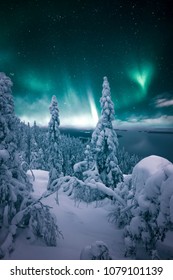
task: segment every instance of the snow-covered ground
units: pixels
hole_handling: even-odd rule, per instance
[[[107,217],[111,204],[105,200],[103,205],[97,205],[93,203],[88,206],[85,202],[75,206],[75,202],[61,190],[59,190],[59,205],[55,202],[55,193],[42,201],[42,202],[52,207],[52,212],[55,214],[59,228],[63,235],[63,238],[58,239],[57,247],[47,247],[38,240],[31,240],[27,239],[27,232],[23,233],[16,239],[15,246],[15,250],[10,255],[10,259],[59,259],[63,260],[67,259],[74,260],[80,259],[81,250],[87,245],[91,245],[94,241],[100,240],[107,244],[110,254],[113,259],[124,259],[124,247],[122,235],[122,230],[117,229],[114,225],[109,223]],[[46,190],[48,179],[48,172],[39,170],[34,170],[35,180],[33,183],[34,191],[33,195],[37,198]]]
[[[108,222],[108,216],[111,206],[110,201],[106,200],[98,205],[94,203],[88,205],[82,202],[78,205],[60,189],[59,191],[59,204],[58,206],[55,200],[55,194],[48,197],[41,202],[52,207],[51,211],[56,217],[59,228],[63,235],[63,238],[58,239],[57,246],[55,247],[48,247],[42,243],[42,241],[36,238],[32,239],[28,239],[27,231],[21,231],[15,241],[14,251],[8,256],[8,259],[41,259],[72,260],[79,260],[81,251],[85,246],[90,245],[96,241],[103,241],[109,249],[110,256],[114,259],[125,259],[124,254],[125,246],[124,248],[123,232],[114,225]],[[35,180],[33,183],[34,191],[33,196],[38,199],[46,190],[48,179],[48,172],[39,170],[34,170]],[[173,259],[173,233],[169,232],[164,242],[165,243],[158,242],[157,248],[161,259]],[[143,248],[139,246],[136,258],[139,259],[143,259],[150,258],[145,253]]]

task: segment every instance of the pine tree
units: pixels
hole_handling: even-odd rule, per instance
[[[52,99],[51,104],[49,108],[51,117],[48,127],[49,133],[48,131],[49,145],[49,160],[48,158],[49,166],[49,177],[48,188],[49,190],[53,181],[61,176],[62,170],[62,163],[63,165],[62,155],[60,147],[60,137],[59,124],[60,126],[59,113],[58,105],[57,101],[56,96],[53,96]]]
[[[32,133],[33,137],[38,145],[39,145],[40,130],[39,126],[37,124],[35,120],[34,123],[34,124],[31,129],[32,129]]]
[[[39,148],[37,143],[35,137],[33,130],[31,129],[30,147],[30,167],[33,169],[38,169],[38,164],[39,158],[38,151],[39,153]]]
[[[31,157],[31,129],[29,121],[26,128],[26,138],[27,148],[25,154],[26,152],[26,160],[28,164],[29,165],[30,165]]]
[[[14,104],[11,92],[12,82],[4,73],[0,73],[0,223],[1,233],[3,233],[3,239],[0,243],[0,258],[2,258],[12,250],[14,244],[13,239],[17,236],[17,231],[18,227],[26,227],[30,226],[30,230],[36,235],[40,237],[49,245],[56,245],[56,238],[59,232],[55,219],[51,215],[48,206],[41,204],[41,198],[35,200],[32,196],[32,185],[22,167],[16,143],[20,141],[16,135],[20,129],[19,125],[20,123],[14,112]]]
[[[32,185],[29,182],[26,175],[22,169],[20,165],[19,155],[17,149],[17,138],[16,136],[17,126],[19,123],[14,113],[14,105],[13,98],[11,92],[12,82],[4,73],[0,73],[0,224],[4,224],[4,220],[7,227],[12,218],[20,208],[22,201],[28,197],[29,197]]]
[[[17,137],[17,147],[18,151],[20,154],[20,156],[22,160],[23,161],[27,162],[27,152],[28,148],[27,137],[27,132],[28,128],[26,124],[23,122],[22,122],[19,120],[17,127],[16,133]]]
[[[135,154],[130,154],[130,153],[126,151],[124,147],[123,147],[119,149],[118,148],[118,153],[117,155],[119,166],[123,173],[124,174],[131,174],[134,167],[140,160],[140,157]]]
[[[91,141],[95,155],[96,164],[98,172],[100,175],[101,179],[106,186],[113,189],[116,188],[117,183],[123,180],[123,176],[118,164],[117,156],[118,142],[117,136],[114,128],[113,127],[112,122],[114,119],[114,105],[111,99],[110,87],[107,78],[108,77],[104,77],[103,85],[102,96],[100,100],[101,106],[101,116],[95,129],[92,135],[92,139]]]
[[[40,148],[38,152],[38,157],[37,168],[42,170],[46,170],[46,166],[44,154],[42,148]]]
[[[74,174],[73,167],[75,163],[84,159],[84,145],[80,139],[78,138],[68,136],[64,135],[61,135],[61,148],[63,159],[63,164],[62,169],[63,173],[65,176],[68,175],[72,176]]]

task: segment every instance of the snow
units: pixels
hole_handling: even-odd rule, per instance
[[[170,215],[171,221],[173,224],[173,195],[170,200]]]
[[[96,182],[93,180],[94,181],[92,184],[92,179],[90,183],[89,181],[87,184],[90,188],[95,189],[97,189],[109,196],[115,198],[118,202],[124,206],[125,206],[124,200],[119,197],[116,192],[116,188],[114,191],[111,189],[107,187],[102,183],[98,182]]]
[[[57,240],[57,247],[46,247],[40,240],[31,238],[32,239],[27,239],[27,232],[21,234],[15,241],[15,249],[9,256],[10,259],[52,259],[63,260],[68,259],[75,260],[79,260],[81,252],[86,246],[91,246],[93,244],[97,244],[98,240],[108,247],[110,255],[113,259],[123,259],[124,249],[122,230],[117,229],[114,225],[109,223],[107,216],[111,207],[109,200],[105,200],[101,205],[96,207],[96,202],[89,205],[81,202],[77,207],[74,201],[64,193],[62,189],[59,192],[59,206],[56,202],[56,195],[55,193],[42,200],[43,203],[52,207],[52,212],[56,217],[58,226],[64,237]],[[47,189],[48,172],[39,170],[33,170],[35,176],[35,180],[33,183],[34,192],[33,194],[35,198],[39,198]]]
[[[109,250],[104,242],[100,241],[96,241],[96,242],[90,245],[88,245],[84,248],[83,249],[80,256],[80,259],[83,260],[101,260],[101,259],[108,260],[112,259],[110,255],[109,254]]]
[[[126,226],[126,230],[128,239],[125,241],[128,248],[127,251],[130,252],[131,248],[131,243],[128,243],[129,238],[132,239],[136,249],[140,242],[147,245],[145,246],[150,250],[154,248],[156,243],[158,250],[163,251],[160,255],[163,259],[163,255],[166,256],[166,253],[162,253],[167,250],[165,248],[169,247],[169,251],[166,258],[168,258],[168,254],[173,256],[173,242],[169,243],[169,246],[167,244],[167,238],[161,243],[158,239],[162,240],[169,232],[172,228],[171,224],[173,216],[173,164],[167,160],[158,156],[150,156],[140,161],[134,168],[132,174],[132,191],[135,199],[130,203],[134,206],[131,209],[132,218],[128,226]],[[173,233],[171,234],[173,239]]]
[[[88,204],[81,202],[78,204],[61,188],[58,192],[59,206],[56,201],[56,192],[41,200],[43,203],[51,207],[51,213],[55,216],[59,228],[64,238],[57,239],[57,247],[51,247],[47,246],[38,238],[29,234],[27,229],[18,229],[15,240],[14,248],[6,258],[11,259],[47,259],[64,260],[97,259],[104,251],[104,258],[120,259],[124,259],[125,246],[133,249],[134,241],[127,235],[123,240],[123,230],[118,229],[115,225],[108,222],[108,215],[115,207],[107,197],[101,202],[95,202]],[[139,192],[138,199],[138,205],[136,213],[132,218],[128,228],[132,235],[138,238],[142,233],[142,239],[147,241],[151,239],[146,231],[141,231],[144,225],[144,220],[139,215],[149,209],[158,220],[164,224],[165,220],[170,215],[171,222],[173,219],[173,190],[172,186],[173,178],[173,170],[170,162],[155,157],[158,162],[152,165],[153,169],[145,163],[149,160],[147,159],[144,160],[144,165],[139,162],[140,170],[149,169],[148,175],[151,171],[151,175],[144,180],[144,189]],[[36,199],[40,198],[43,194],[47,192],[48,172],[39,170],[33,170],[35,178],[33,185],[34,190],[33,195]],[[173,259],[173,245],[172,240],[173,236],[173,232],[168,231],[164,242],[157,242],[157,251],[161,259]],[[144,247],[138,245],[136,259],[144,258],[146,259],[150,257],[144,253]],[[156,194],[160,201],[157,205],[161,206],[160,216],[157,208],[152,201]],[[16,228],[11,228],[9,239],[15,232]],[[131,174],[125,177],[126,182],[131,180]],[[98,181],[99,188],[104,187]],[[9,247],[10,242],[4,245]],[[33,179],[28,171],[28,176]]]
[[[80,162],[79,162],[75,164],[74,165],[73,170],[74,168],[74,173],[81,172],[83,171],[84,168],[85,170],[87,162],[86,161],[82,161]]]
[[[0,152],[0,160],[3,160],[4,162],[8,160],[10,156],[7,150],[3,149],[1,149]]]
[[[173,196],[173,167],[172,163],[165,159],[161,157],[155,156],[152,156],[145,158],[138,163],[133,170],[132,177],[132,181],[133,189],[135,193],[135,197],[137,201],[141,211],[145,212],[149,210],[153,217],[158,215],[157,221],[160,226],[164,226],[167,220],[172,217],[172,208],[171,204],[172,204],[171,200]]]
[[[150,156],[145,158],[138,163],[134,168],[132,174],[133,187],[134,187],[136,191],[136,197],[145,186],[146,181],[149,177],[157,172],[157,171],[162,169],[170,165],[172,166],[172,163],[166,159],[158,156],[152,155]]]
[[[140,232],[141,222],[141,218],[138,216],[134,217],[133,217],[130,223],[130,231],[131,231],[133,235],[139,236]]]

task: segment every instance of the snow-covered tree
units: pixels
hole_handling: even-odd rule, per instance
[[[92,152],[90,145],[86,145],[86,148],[84,152],[85,156],[86,166],[87,170],[92,169],[93,166],[95,162],[94,161],[94,160]]]
[[[30,167],[33,169],[38,169],[39,155],[39,147],[35,137],[34,131],[31,129],[30,147]]]
[[[19,120],[16,131],[17,141],[17,146],[18,152],[19,152],[22,159],[22,161],[26,161],[29,164],[27,156],[28,146],[27,137],[28,133],[28,129],[27,125],[23,122]]]
[[[58,103],[55,95],[52,98],[51,104],[49,108],[51,117],[48,127],[49,148],[49,157],[48,161],[49,165],[49,176],[48,189],[50,188],[53,181],[61,176],[62,172],[62,166],[63,162],[62,157],[62,153],[60,147],[60,136],[59,125],[60,125],[59,114]]]
[[[114,206],[112,211],[110,212],[109,217],[109,221],[119,226],[117,227],[123,228],[129,223],[132,217],[132,214],[130,210],[132,208],[128,209],[129,205],[133,199],[134,197],[132,190],[132,175],[130,174],[128,175],[124,175],[124,179],[123,182],[118,183],[116,190],[118,195],[119,195],[124,202],[124,205],[119,203],[116,202],[118,201],[114,201],[112,202]]]
[[[39,144],[40,140],[40,129],[35,120],[34,123],[34,124],[31,129],[32,129],[32,133],[33,137],[35,140],[35,142],[38,143],[36,144],[40,146],[40,142]]]
[[[151,255],[156,249],[157,240],[163,241],[168,230],[173,230],[173,164],[166,159],[156,156],[150,156],[145,158],[138,163],[133,170],[132,177],[132,188],[133,196],[128,202],[129,209],[131,212],[132,217],[125,228],[125,242],[127,251],[126,252],[127,254],[136,253],[136,248],[138,244],[142,244]]]
[[[99,174],[102,181],[106,186],[113,189],[116,188],[118,182],[120,182],[123,180],[123,176],[118,164],[117,156],[118,142],[117,136],[114,128],[113,127],[112,122],[115,117],[114,109],[114,105],[111,99],[110,87],[108,82],[107,77],[104,77],[103,85],[102,96],[100,100],[101,106],[101,116],[95,129],[92,135],[92,139],[91,141],[95,156],[96,163]]]
[[[37,169],[46,170],[46,165],[44,153],[42,148],[40,148],[38,152],[38,158],[37,165]]]
[[[93,154],[92,156],[90,145],[87,145],[85,149],[84,154],[85,155],[83,161],[81,161],[75,164],[74,165],[73,170],[74,168],[74,174],[77,178],[82,180],[84,179],[84,175],[83,173],[88,170],[89,170],[93,167],[94,163]]]
[[[13,99],[11,94],[11,90],[12,82],[4,73],[0,73],[0,164],[0,223],[3,223],[4,219],[6,220],[6,225],[10,223],[11,219],[20,208],[22,200],[28,196],[32,188],[25,173],[22,169],[20,165],[19,154],[18,154],[16,142],[17,142],[16,133],[18,122],[16,117],[14,113],[14,106]]]
[[[31,129],[29,121],[27,125],[26,136],[27,146],[27,150],[25,151],[26,153],[26,160],[29,165],[30,165],[31,159],[31,136],[32,134]]]
[[[126,151],[124,147],[118,149],[117,157],[119,165],[120,168],[124,175],[125,174],[131,174],[134,167],[141,159],[140,157],[135,154],[130,154],[130,153]]]
[[[75,163],[80,161],[84,159],[84,145],[80,139],[79,138],[63,135],[61,135],[61,144],[60,142],[62,153],[63,159],[63,163],[62,170],[64,175],[70,175],[70,176],[74,174],[73,167]]]
[[[17,236],[16,231],[19,226],[26,227],[30,225],[34,234],[39,233],[35,229],[36,223],[39,227],[39,232],[43,233],[40,237],[45,240],[46,244],[55,245],[55,237],[58,233],[58,228],[49,211],[49,208],[41,203],[40,200],[35,201],[32,196],[32,185],[22,167],[18,149],[16,144],[19,140],[16,135],[19,130],[19,122],[15,115],[13,99],[11,92],[12,82],[4,73],[0,73],[0,227],[3,234],[3,241],[0,242],[0,258],[3,258],[12,248],[14,243],[13,242],[14,237]],[[53,236],[54,240],[52,240],[50,236]],[[37,206],[41,204],[41,208]]]
[[[116,223],[119,227],[124,227],[124,238],[126,250],[126,256],[131,255],[135,255],[138,245],[143,246],[147,253],[155,258],[157,254],[157,241],[162,241],[165,239],[167,231],[173,230],[173,164],[167,160],[158,156],[150,156],[140,161],[134,168],[132,174],[125,175],[124,182],[118,184],[116,189],[118,194],[124,202],[125,206],[116,203],[114,209],[109,216],[111,221]]]
[[[78,201],[84,201],[88,203],[99,200],[103,199],[105,197],[105,193],[100,191],[98,188],[91,188],[88,184],[92,183],[93,184],[97,185],[98,182],[102,183],[97,168],[90,146],[90,145],[87,144],[84,152],[85,156],[83,161],[79,162],[74,165],[74,174],[78,179],[83,181],[84,183],[82,188],[80,184],[76,184],[74,191],[74,199]]]
[[[116,188],[118,182],[120,182],[124,179],[121,171],[118,165],[117,154],[118,142],[116,133],[113,127],[112,122],[114,119],[114,112],[113,103],[111,99],[109,84],[106,77],[104,77],[102,96],[100,100],[102,109],[102,114],[98,123],[92,135],[91,146],[87,145],[84,153],[85,157],[83,161],[79,162],[74,165],[74,174],[78,180],[76,185],[74,189],[74,195],[75,199],[79,200],[83,200],[87,202],[103,199],[107,194],[109,197],[110,193],[105,189],[110,188],[113,190]],[[104,186],[104,192],[103,189],[99,187],[100,185]],[[81,183],[83,180],[84,184]]]
[[[56,222],[56,218],[50,213],[49,208],[48,206],[44,205],[41,203],[37,203],[37,204],[33,206],[31,211],[30,214],[29,226],[30,232],[28,235],[30,234],[32,237],[32,233],[36,236],[42,238],[46,245],[51,246],[56,246],[57,244],[57,237],[61,237],[59,236],[62,235],[60,232]]]

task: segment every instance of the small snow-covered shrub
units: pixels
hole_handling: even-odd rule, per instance
[[[91,150],[89,145],[87,145],[85,151],[84,150],[85,157],[83,161],[79,162],[74,165],[74,174],[78,180],[75,185],[73,192],[74,199],[77,201],[83,201],[89,203],[95,201],[101,200],[101,199],[105,198],[105,194],[96,188],[94,189],[89,186],[88,183],[96,184],[97,182],[101,182],[100,176],[99,176],[96,164],[92,156]],[[78,182],[83,181],[82,185]]]
[[[88,165],[88,164],[86,160],[82,162],[75,165],[74,167],[75,173],[77,177],[78,178],[84,182],[84,184],[76,184],[74,190],[74,199],[78,201],[83,201],[89,203],[95,201],[101,200],[101,199],[105,198],[105,194],[102,192],[100,190],[91,188],[88,184],[89,182],[96,184],[96,182],[101,182],[96,166],[93,166],[92,169],[88,170],[87,171]]]
[[[105,198],[105,194],[101,192],[101,191],[97,189],[93,189],[86,185],[87,186],[82,186],[82,187],[78,184],[74,189],[74,194],[73,196],[76,202],[77,200],[78,202],[83,201],[87,203],[90,203],[94,201],[103,200],[101,199]]]
[[[102,241],[95,241],[97,242],[90,244],[92,245],[88,245],[82,249],[80,256],[80,259],[83,260],[110,260],[112,259],[109,253],[109,250],[106,244]]]
[[[55,217],[50,213],[49,207],[40,203],[33,206],[31,211],[30,214],[29,227],[31,231],[32,231],[34,235],[40,238],[44,241],[47,246],[56,246],[57,244],[57,237],[61,236],[60,235],[60,232],[56,223]]]
[[[108,216],[109,220],[109,221],[118,225],[118,227],[122,228],[129,223],[132,216],[130,209],[128,210],[133,200],[133,195],[131,190],[132,182],[132,176],[130,175],[124,175],[124,182],[122,182],[118,184],[116,189],[117,193],[121,198],[124,202],[125,206],[119,203],[117,203],[117,200],[113,201],[114,205],[114,207],[113,212],[112,210]]]

